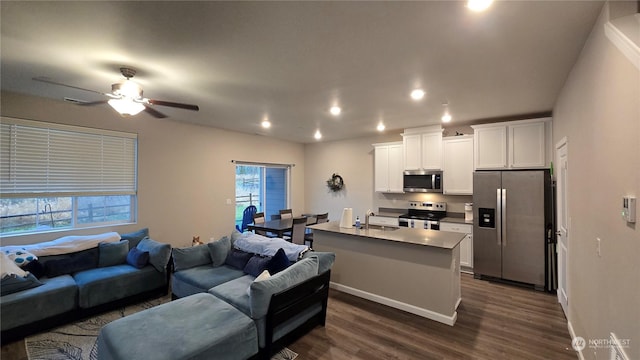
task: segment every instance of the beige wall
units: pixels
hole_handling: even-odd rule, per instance
[[[213,237],[217,238],[230,233],[234,227],[235,166],[230,160],[295,164],[291,172],[291,206],[296,214],[304,211],[304,146],[300,144],[183,123],[170,118],[158,119],[145,115],[128,118],[119,117],[107,106],[83,107],[59,101],[9,93],[1,93],[1,114],[5,116],[138,133],[138,223],[134,225],[84,230],[80,233],[90,234],[113,230],[123,232],[144,227],[150,227],[151,237],[176,246],[190,246],[192,235],[199,235],[203,241]],[[2,244],[22,244],[50,240],[70,233],[62,233],[2,238]],[[226,205],[226,199],[231,199],[232,205]],[[180,117],[181,112],[174,111]]]
[[[553,134],[555,144],[565,136],[568,140],[569,165],[568,169],[570,226],[569,239],[568,295],[570,308],[568,318],[576,334],[586,339],[609,339],[609,332],[614,332],[621,339],[630,339],[630,347],[626,350],[631,359],[640,359],[640,225],[628,225],[620,216],[623,195],[640,196],[640,72],[604,35],[604,24],[609,16],[605,10],[596,24],[558,99],[554,112]],[[583,352],[586,359],[608,359],[608,349],[597,350],[597,356],[588,346]],[[596,255],[596,237],[601,238],[601,256]]]

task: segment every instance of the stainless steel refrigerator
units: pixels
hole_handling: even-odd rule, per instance
[[[476,278],[490,277],[534,285],[537,290],[551,290],[555,252],[549,249],[553,225],[550,175],[548,170],[510,170],[508,171],[475,171],[473,180],[474,232],[474,272]]]

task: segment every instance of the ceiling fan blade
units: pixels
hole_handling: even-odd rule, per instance
[[[145,105],[145,107],[144,111],[153,116],[157,118],[165,118],[168,116],[150,107]]]
[[[84,106],[92,106],[104,104],[106,104],[109,102],[106,100],[102,101],[98,101],[88,102],[76,102],[76,104]]]
[[[57,82],[50,79],[46,77],[34,77],[33,80],[46,83],[67,87],[79,90],[86,91],[99,94],[102,95],[109,96],[109,94],[89,89],[79,87],[62,83]]]
[[[171,102],[158,100],[148,99],[148,103],[154,105],[166,106],[195,111],[199,111],[199,107],[196,105],[187,104]]]

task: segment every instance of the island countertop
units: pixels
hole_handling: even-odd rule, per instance
[[[315,231],[323,231],[368,238],[427,246],[445,249],[453,249],[465,238],[466,234],[457,233],[442,231],[408,228],[403,227],[397,228],[385,228],[384,230],[378,227],[368,229],[344,228],[340,228],[338,220],[333,222],[321,223],[309,226],[309,228]]]

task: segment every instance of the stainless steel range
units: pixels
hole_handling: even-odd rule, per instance
[[[422,229],[439,230],[439,220],[446,217],[446,203],[442,202],[415,202],[411,201],[409,205],[408,213],[399,216],[399,226],[403,227],[418,228]]]

